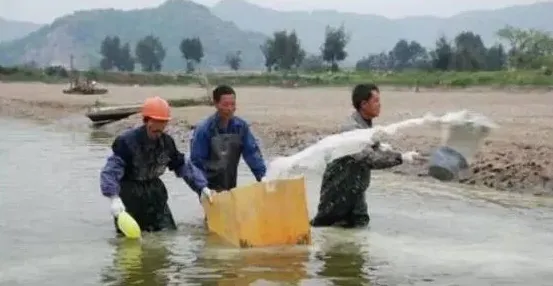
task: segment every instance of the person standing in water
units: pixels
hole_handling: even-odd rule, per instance
[[[317,215],[311,221],[311,225],[315,227],[330,226],[353,227],[360,227],[367,226],[370,220],[366,200],[365,191],[369,188],[372,169],[385,169],[399,165],[405,162],[409,163],[422,159],[418,153],[413,151],[402,154],[391,150],[390,145],[377,143],[356,154],[343,156],[334,160],[327,165],[323,174]],[[372,128],[372,120],[380,114],[380,93],[378,87],[373,84],[360,84],[355,87],[352,93],[352,104],[355,110],[343,128],[342,132],[358,129]]]
[[[113,154],[109,156],[100,176],[100,186],[102,194],[111,199],[111,210],[114,217],[126,210],[137,222],[142,231],[158,231],[168,229],[177,229],[167,202],[168,196],[165,186],[159,177],[164,173],[166,168],[174,172],[178,177],[183,178],[190,188],[203,198],[211,200],[211,191],[207,186],[207,181],[202,173],[178,150],[172,137],[164,132],[166,126],[170,118],[170,107],[167,101],[159,97],[147,98],[142,107],[143,125],[125,132],[116,138],[112,145]],[[117,232],[121,233],[116,223],[115,225]]]
[[[263,181],[266,173],[266,166],[260,149],[246,121],[234,115],[236,108],[236,94],[232,87],[225,85],[221,85],[213,89],[212,98],[217,111],[212,115],[198,124],[195,129],[191,145],[190,157],[192,162],[204,173],[208,181],[208,187],[218,192],[235,188],[237,184],[237,170],[241,155],[250,168],[257,181]]]

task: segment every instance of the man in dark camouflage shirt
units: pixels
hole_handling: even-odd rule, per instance
[[[313,227],[324,226],[359,227],[367,226],[370,220],[368,213],[365,192],[370,185],[371,169],[384,169],[393,167],[404,163],[422,159],[417,152],[400,153],[392,151],[390,145],[377,143],[359,153],[338,158],[328,164],[324,172],[321,187],[320,201],[318,207],[318,213],[311,222]],[[360,84],[355,87],[352,93],[352,104],[355,110],[343,128],[342,132],[358,129],[372,128],[372,119],[378,116],[380,112],[380,93],[378,87],[373,84]]]

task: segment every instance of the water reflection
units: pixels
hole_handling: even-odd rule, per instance
[[[89,141],[92,145],[111,144],[112,139],[113,141],[114,134],[111,133],[105,130],[98,129],[94,129],[90,131],[89,136]]]
[[[102,276],[102,282],[106,285],[122,286],[131,285],[167,285],[169,280],[164,274],[162,270],[169,264],[169,252],[163,244],[156,244],[144,243],[138,240],[119,239],[115,243],[115,251],[113,257],[113,266],[106,269]]]
[[[191,282],[200,283],[203,285],[208,285],[205,283],[213,282],[209,285],[218,285],[222,286],[231,285],[250,285],[255,283],[268,282],[296,285],[301,281],[308,278],[308,274],[306,266],[309,261],[309,250],[305,247],[289,247],[267,248],[239,249],[227,247],[216,235],[208,235],[206,241],[203,255],[196,261],[196,265],[209,268],[217,274],[216,276],[211,279],[204,277],[200,279],[188,280]]]
[[[331,281],[336,285],[371,285],[368,271],[370,263],[368,251],[364,251],[359,242],[351,241],[351,239],[346,239],[346,241],[323,243],[320,247],[321,250],[315,253],[315,258],[323,263],[322,268],[315,274],[327,281]],[[350,234],[344,231],[343,235],[347,236]]]

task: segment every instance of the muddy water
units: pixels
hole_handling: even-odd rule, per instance
[[[317,229],[313,231],[314,243],[311,247],[241,250],[224,248],[216,238],[205,233],[202,222],[202,211],[194,194],[169,172],[163,177],[170,191],[170,203],[179,227],[179,231],[145,236],[143,244],[115,239],[109,213],[109,203],[98,191],[98,174],[109,151],[107,141],[85,133],[60,133],[47,126],[40,127],[23,122],[0,120],[0,128],[3,138],[0,143],[0,285],[249,285],[280,285],[285,283],[308,285],[550,285],[553,278],[553,213],[532,199],[524,200],[526,208],[512,206],[510,201],[481,190],[465,189],[455,186],[379,173],[375,177],[368,198],[372,220],[370,229],[358,230]],[[311,173],[309,183],[309,208],[312,215],[316,207],[318,182]],[[251,181],[251,176],[244,167],[240,177],[242,184]]]

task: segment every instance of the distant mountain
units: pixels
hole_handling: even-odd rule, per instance
[[[349,56],[345,64],[351,65],[368,54],[391,49],[400,38],[415,40],[428,47],[434,47],[435,41],[442,34],[452,38],[461,31],[469,30],[480,34],[488,46],[497,41],[495,32],[507,24],[522,28],[536,28],[553,32],[553,21],[551,17],[553,6],[551,2],[505,8],[496,10],[466,12],[448,18],[428,17],[410,17],[394,20],[382,16],[348,13],[326,10],[310,12],[281,12],[257,6],[243,0],[223,0],[211,9],[188,0],[168,0],[161,5],[154,8],[126,11],[112,9],[81,11],[58,18],[52,23],[41,27],[37,24],[0,20],[0,41],[5,40],[0,46],[0,65],[11,65],[27,63],[33,61],[41,65],[61,64],[68,65],[71,53],[75,58],[75,65],[80,68],[96,67],[99,63],[100,57],[99,51],[101,42],[106,35],[119,35],[124,43],[128,41],[134,46],[139,39],[150,34],[159,36],[168,53],[164,63],[164,70],[182,70],[186,67],[178,48],[181,40],[186,37],[200,36],[205,51],[204,66],[217,67],[226,67],[225,58],[228,52],[242,51],[243,69],[262,68],[264,59],[258,46],[276,30],[296,30],[305,49],[311,53],[318,53],[324,38],[324,30],[327,25],[338,26],[343,23],[352,38],[347,48]]]
[[[28,22],[14,21],[0,18],[0,42],[5,42],[21,38],[36,30],[40,28],[40,26],[42,25]]]
[[[213,15],[208,8],[187,0],[169,0],[160,6],[152,8],[128,11],[110,9],[106,10],[100,10],[80,11],[60,18],[25,37],[8,43],[0,44],[0,64],[9,65],[20,64],[33,61],[41,65],[58,64],[69,65],[70,54],[74,54],[75,67],[84,68],[98,66],[100,58],[100,44],[106,35],[118,35],[123,42],[130,41],[133,48],[136,42],[143,37],[152,34],[159,37],[167,51],[167,55],[164,62],[164,70],[183,70],[186,66],[179,50],[180,41],[184,38],[198,36],[203,43],[205,56],[204,63],[213,67],[226,67],[225,60],[227,53],[241,50],[243,57],[243,67],[248,68],[263,67],[263,56],[258,46],[267,38],[263,34],[252,32],[244,32],[231,22],[226,22]]]
[[[257,6],[243,0],[223,0],[212,8],[213,13],[222,19],[236,23],[240,29],[259,32],[270,35],[275,31],[285,29],[290,30],[295,29],[299,36],[305,49],[312,53],[319,53],[319,49],[324,39],[325,25],[338,26],[343,23],[351,35],[351,41],[347,48],[350,56],[348,60],[350,64],[365,56],[369,53],[375,53],[391,49],[400,38],[419,41],[425,47],[434,47],[436,39],[443,34],[451,39],[461,31],[469,30],[480,34],[487,45],[491,45],[497,41],[495,35],[496,31],[508,24],[519,28],[536,28],[548,31],[553,31],[553,2],[514,6],[508,8],[485,11],[475,11],[463,13],[448,18],[428,17],[410,17],[394,20],[375,15],[367,15],[323,10],[311,12],[281,12]]]

